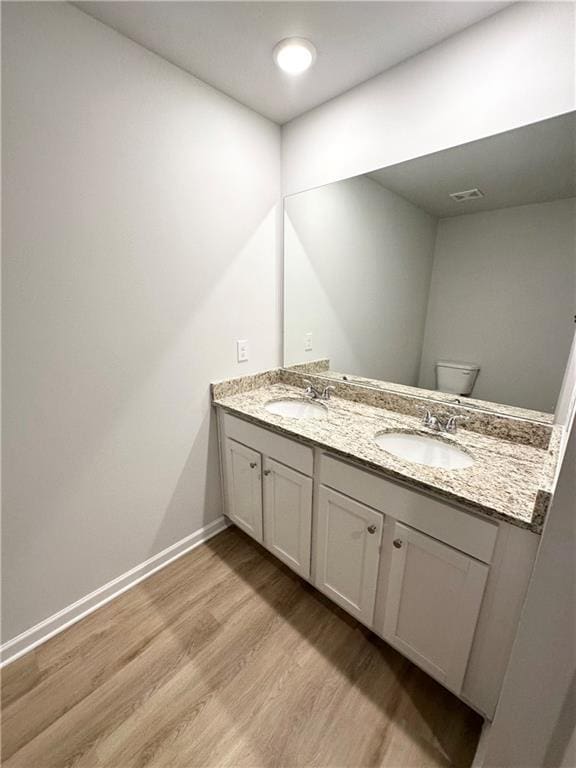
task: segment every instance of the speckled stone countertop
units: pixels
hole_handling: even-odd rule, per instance
[[[412,396],[429,398],[431,402],[450,404],[458,402],[467,408],[472,408],[507,416],[544,423],[550,425],[554,423],[554,414],[542,412],[510,405],[485,401],[467,397],[460,397],[434,390],[430,390],[356,376],[329,370],[320,372],[317,374],[337,381],[347,381],[352,384],[357,383],[366,386],[376,387],[385,391],[395,392]]]
[[[442,435],[422,427],[420,418],[337,397],[331,398],[324,416],[300,420],[274,415],[264,407],[268,401],[289,398],[302,399],[302,389],[280,383],[273,383],[263,377],[257,384],[258,388],[226,394],[217,388],[213,390],[213,403],[229,412],[285,435],[325,449],[334,454],[351,460],[416,489],[431,492],[435,495],[490,517],[502,520],[537,533],[541,531],[551,496],[561,435],[560,427],[554,427],[548,450],[512,442],[461,429],[454,435]],[[474,466],[465,469],[451,470],[430,467],[400,459],[378,447],[374,441],[375,434],[388,430],[425,433],[462,448],[474,458]]]
[[[322,359],[288,366],[284,370],[310,375],[316,375],[337,382],[346,382],[352,385],[375,388],[384,391],[414,397],[429,399],[431,403],[453,405],[457,403],[469,409],[478,409],[491,413],[552,425],[554,421],[554,414],[542,412],[510,405],[480,400],[469,397],[460,397],[435,390],[429,390],[401,384],[369,378],[330,369],[328,359]]]

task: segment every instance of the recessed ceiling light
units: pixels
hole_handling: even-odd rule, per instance
[[[309,68],[315,60],[316,54],[316,50],[313,44],[304,38],[295,38],[287,38],[279,42],[275,47],[273,53],[274,60],[278,67],[288,74],[295,75],[301,74]]]

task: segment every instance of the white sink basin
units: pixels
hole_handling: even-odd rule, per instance
[[[285,399],[281,400],[273,400],[266,403],[265,406],[266,410],[273,414],[289,418],[300,419],[318,418],[326,415],[327,410],[324,404],[312,400],[296,399]]]
[[[446,469],[463,469],[473,465],[474,460],[468,453],[453,445],[448,444],[431,436],[398,432],[389,432],[376,435],[375,440],[379,447],[401,459],[424,465]]]

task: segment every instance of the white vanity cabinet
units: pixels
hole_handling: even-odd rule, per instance
[[[315,587],[489,719],[494,713],[540,537],[514,525],[476,514],[392,481],[379,474],[249,422],[218,409],[226,511],[231,520]]]
[[[312,479],[266,456],[264,460],[263,510],[265,546],[275,555],[303,577],[308,578],[310,573],[311,528],[312,522]]]
[[[320,462],[320,489],[319,522],[323,516],[322,498],[348,498],[384,523],[382,544],[376,557],[378,580],[373,613],[355,614],[390,644],[456,693],[461,693],[475,635],[499,528],[495,522],[469,514],[421,493],[404,488],[381,477],[324,454]]]
[[[313,471],[313,453],[310,448],[231,416],[225,413],[221,425],[221,435],[226,511],[231,520],[304,578],[310,577]]]
[[[368,626],[372,627],[373,621],[380,556],[380,548],[384,519],[382,514],[331,489],[321,486],[319,493],[316,539],[314,552],[315,568],[314,585],[350,613]]]
[[[390,563],[385,601],[386,605],[382,634],[387,641],[437,679],[453,690],[460,692],[468,661],[489,571],[488,565],[396,521],[392,521],[384,556],[389,557]]]
[[[263,542],[262,507],[261,474],[262,460],[261,454],[230,438],[225,439],[225,451],[226,473],[228,489],[228,515],[235,524],[259,542]]]

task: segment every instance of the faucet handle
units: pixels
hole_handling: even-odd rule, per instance
[[[422,409],[424,415],[422,421],[422,425],[425,427],[435,431],[442,431],[443,427],[443,422],[440,416],[432,413],[431,409]]]
[[[310,380],[304,379],[303,382],[306,386],[304,395],[313,399],[317,399],[320,395],[319,391],[315,387]]]
[[[446,423],[446,431],[450,433],[455,433],[457,428],[457,424],[468,421],[470,417],[462,415],[456,414],[449,417]]]
[[[335,392],[337,387],[330,385],[324,387],[321,398],[322,397],[323,400],[329,400],[331,395],[331,392]]]
[[[419,412],[423,413],[423,417],[422,422],[424,426],[428,426],[431,422],[433,418],[432,414],[430,409],[426,408],[419,408]]]

